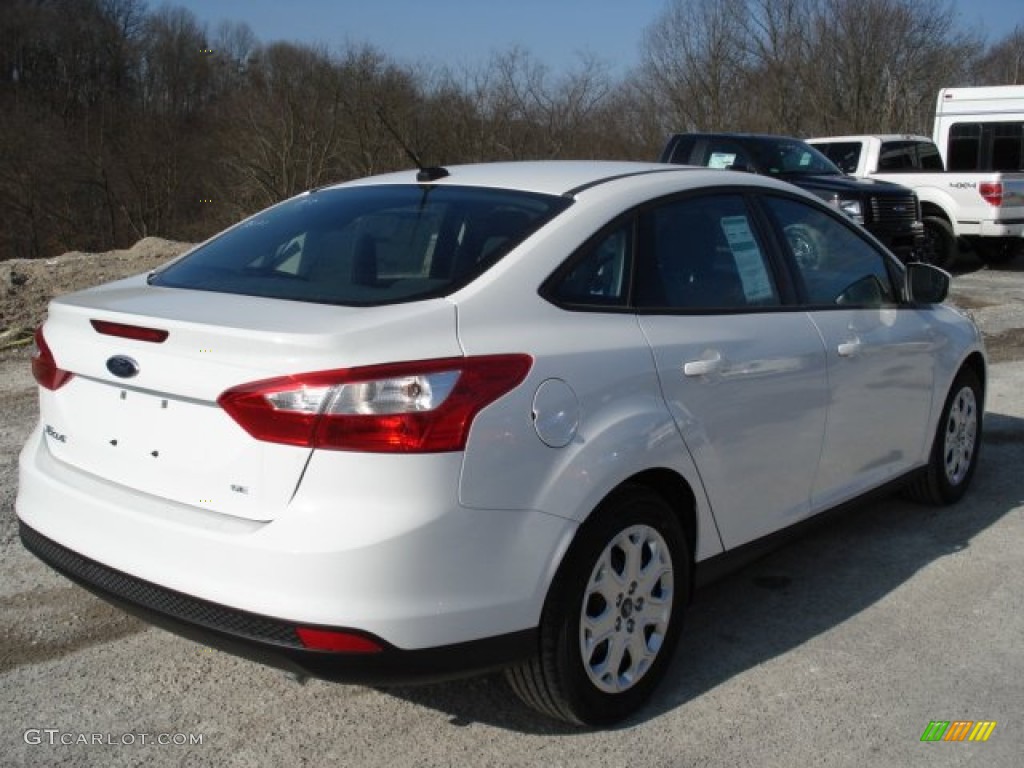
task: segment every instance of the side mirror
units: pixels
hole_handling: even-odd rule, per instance
[[[911,262],[906,265],[906,278],[908,298],[912,303],[927,304],[937,304],[943,302],[948,295],[951,283],[951,278],[950,274],[939,268],[929,264],[918,262]]]

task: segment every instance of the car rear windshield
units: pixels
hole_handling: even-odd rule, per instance
[[[396,303],[447,295],[476,278],[542,225],[572,203],[568,198],[517,191],[457,186],[377,185],[319,190],[301,195],[252,217],[149,277],[152,285],[345,305],[376,305]]]

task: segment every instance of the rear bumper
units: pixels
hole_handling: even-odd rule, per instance
[[[1024,237],[1024,219],[997,221],[999,220],[984,220],[980,222],[978,234],[983,237]]]
[[[371,653],[342,653],[305,649],[296,632],[297,624],[251,613],[196,598],[126,574],[70,551],[21,522],[18,529],[24,546],[46,564],[99,597],[148,622],[182,636],[270,666],[301,675],[353,683],[374,684],[398,684],[452,679],[499,668],[528,657],[536,648],[536,631],[532,629],[441,647],[417,650],[402,650],[366,633],[359,633],[377,642],[383,650]],[[328,629],[350,631],[339,626]]]
[[[349,666],[362,665],[368,678],[377,679],[393,666],[404,676],[419,677],[416,665],[426,659],[425,675],[435,674],[437,650],[481,643],[471,665],[466,651],[456,653],[466,668],[499,665],[515,654],[508,650],[536,628],[550,580],[578,524],[533,510],[480,510],[460,506],[456,497],[461,461],[457,454],[441,454],[403,461],[401,475],[385,484],[375,456],[325,456],[323,466],[309,468],[301,489],[275,520],[254,522],[164,500],[103,481],[55,460],[38,428],[22,450],[16,513],[33,542],[52,542],[44,548],[25,542],[40,558],[100,594],[177,631],[252,657],[269,654],[274,664],[322,675],[339,665],[345,679],[359,680],[363,673]],[[351,665],[295,645],[296,626],[339,629],[374,638],[389,651],[376,660],[360,654]],[[247,617],[274,632],[234,631],[239,619]],[[210,625],[204,618],[206,609],[234,618]],[[363,462],[341,473],[339,462]],[[139,597],[157,592],[164,596],[157,602]],[[165,608],[185,603],[191,607],[185,612]],[[82,567],[61,565],[81,557]],[[291,639],[282,644],[278,631]]]

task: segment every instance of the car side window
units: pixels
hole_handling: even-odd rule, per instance
[[[549,294],[555,302],[585,306],[624,306],[627,300],[627,290],[631,261],[632,233],[633,228],[631,220],[622,224],[587,247],[573,265],[554,285]]]
[[[763,198],[783,232],[809,303],[813,305],[878,306],[894,302],[896,294],[882,253],[847,225],[812,205],[792,199],[768,196]]]
[[[744,200],[740,195],[719,195],[709,197],[672,201],[642,214],[643,242],[634,301],[638,308],[694,310],[714,309],[729,310],[748,310],[779,305],[780,298],[764,247],[757,233]]]

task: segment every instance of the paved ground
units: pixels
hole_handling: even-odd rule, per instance
[[[22,352],[0,359],[0,672],[0,765],[45,766],[209,765],[476,766],[973,766],[1017,768],[1024,753],[1024,443],[1024,268],[963,273],[956,280],[956,296],[975,311],[992,342],[991,389],[982,459],[973,490],[961,504],[949,509],[926,508],[895,500],[871,504],[830,520],[787,546],[698,594],[676,662],[653,704],[635,720],[613,731],[583,732],[554,725],[522,708],[497,677],[388,692],[313,681],[302,687],[283,674],[204,648],[126,617],[49,571],[19,546],[13,511],[15,455],[34,421],[34,396]],[[997,724],[987,743],[921,743],[930,720],[994,720]]]

